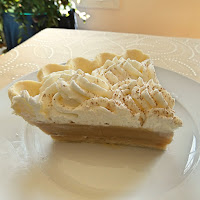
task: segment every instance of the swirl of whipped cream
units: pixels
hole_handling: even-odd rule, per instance
[[[140,76],[137,80],[127,81],[123,83],[121,83],[121,86],[117,89],[116,89],[114,95],[113,93],[113,98],[118,99],[126,105],[128,109],[130,109],[133,113],[142,112],[146,112],[151,109],[154,108],[159,108],[172,109],[174,105],[175,101],[168,92],[157,83],[156,83],[151,79],[146,84]]]
[[[115,56],[111,62],[111,60],[107,60],[103,66],[97,69],[93,70],[92,75],[99,77],[103,80],[108,82],[110,85],[114,85],[118,83],[127,79],[133,79],[137,80],[140,76],[146,82],[153,78],[154,82],[158,82],[153,64],[149,61],[141,62],[135,61],[137,60],[132,60],[128,58],[127,60],[122,57],[119,59]]]
[[[46,109],[52,106],[59,112],[68,113],[73,111],[73,109],[80,105],[83,102],[94,97],[103,97],[112,98],[112,93],[110,87],[105,81],[99,78],[86,73],[81,70],[73,71],[75,70],[65,70],[64,73],[59,72],[55,72],[50,75],[44,79],[42,87],[40,88],[41,94],[41,100]]]
[[[66,80],[70,80],[73,76],[74,75],[78,73],[83,73],[79,70],[80,71],[70,70],[66,70],[62,71],[54,72],[47,76],[43,79],[42,85],[40,88],[40,92],[39,101],[42,105],[42,108],[43,112],[47,112],[45,111],[52,106],[52,100],[55,94],[58,92],[57,83],[60,78]]]

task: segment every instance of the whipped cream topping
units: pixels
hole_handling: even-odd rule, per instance
[[[107,60],[103,66],[92,71],[92,75],[100,78],[107,81],[110,85],[113,85],[122,81],[129,79],[133,79],[135,80],[141,77],[145,82],[151,79],[152,79],[156,82],[158,82],[153,64],[149,60],[142,61],[144,62],[139,62],[135,60],[130,60],[130,58],[127,59],[127,60],[122,57],[119,60],[116,56],[111,62],[111,60]]]
[[[138,128],[143,128],[163,133],[173,132],[173,130],[182,125],[181,120],[174,115],[174,108],[175,101],[167,91],[160,85],[155,72],[154,66],[150,60],[139,62],[134,60],[115,57],[111,60],[107,60],[104,65],[92,71],[91,74],[85,72],[80,69],[76,70],[67,70],[54,72],[44,77],[40,89],[40,93],[32,98],[27,91],[22,91],[20,95],[13,97],[13,107],[18,104],[26,106],[23,107],[31,112],[31,116],[30,120],[52,123],[53,122],[62,124],[65,123],[72,123],[94,125],[103,125],[120,126]],[[23,117],[26,119],[28,115],[27,111],[20,114],[27,113]]]
[[[157,108],[165,108],[170,110],[174,107],[175,101],[168,92],[157,83],[155,83],[151,78],[148,82],[144,82],[140,77],[136,80],[129,80],[129,82],[125,83],[115,90],[113,97],[114,99],[116,98],[120,100],[122,102],[134,112],[139,112],[137,111],[146,112],[150,110],[150,109]]]

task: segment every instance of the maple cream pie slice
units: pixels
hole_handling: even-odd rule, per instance
[[[42,68],[38,73],[38,81],[19,81],[9,88],[8,92],[15,114],[19,115],[31,124],[36,126],[56,140],[75,142],[85,142],[106,143],[148,147],[159,149],[166,149],[166,147],[173,139],[174,130],[182,125],[182,121],[176,116],[173,109],[175,102],[174,98],[161,86],[157,78],[153,64],[149,57],[138,50],[128,50],[122,55],[117,55],[109,53],[104,53],[100,54],[92,61],[82,58],[77,58],[69,60],[65,66],[60,65],[50,64]]]

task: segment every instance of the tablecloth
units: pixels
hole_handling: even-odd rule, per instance
[[[49,28],[43,30],[15,48],[0,57],[0,88],[2,88],[14,80],[20,77],[37,70],[44,65],[51,63],[56,63],[58,64],[65,63],[68,59],[79,56],[91,59],[95,57],[98,53],[105,52],[110,52],[118,54],[122,54],[127,49],[140,49],[145,53],[149,54],[154,62],[155,66],[165,68],[177,72],[194,80],[200,82],[200,39],[179,38],[147,35],[125,33],[105,32],[81,30],[57,29]]]

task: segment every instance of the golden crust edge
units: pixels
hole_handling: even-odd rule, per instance
[[[20,95],[21,91],[26,90],[27,90],[31,97],[32,96],[37,96],[35,95],[39,94],[39,89],[41,86],[42,85],[41,82],[33,81],[29,80],[25,80],[23,81],[19,81],[12,85],[8,90],[8,94],[9,98],[11,101],[12,102],[13,97],[19,95]]]
[[[47,65],[42,67],[39,71],[37,77],[39,81],[42,81],[44,77],[48,75],[53,72],[61,71],[69,69],[75,70],[80,69],[84,71],[86,73],[90,73],[97,68],[103,66],[106,61],[107,60],[111,60],[115,57],[117,56],[118,58],[123,57],[126,59],[130,58],[131,59],[138,60],[136,61],[141,62],[150,58],[149,55],[145,54],[140,50],[136,49],[128,49],[130,50],[126,50],[124,54],[120,55],[115,54],[111,53],[101,53],[96,56],[94,60],[90,60],[82,57],[78,57],[71,59],[67,61],[66,65],[50,64]]]

